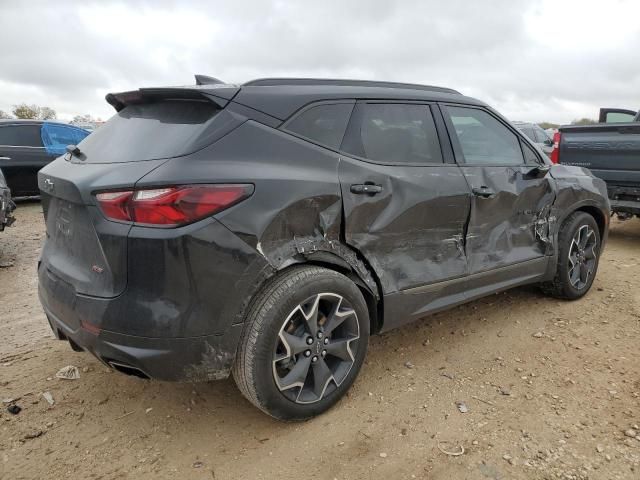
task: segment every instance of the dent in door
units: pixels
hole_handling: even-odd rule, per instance
[[[556,196],[554,182],[547,176],[538,178],[529,176],[527,167],[463,167],[471,186],[488,185],[496,192],[496,196],[488,199],[476,197],[473,202],[467,240],[471,273],[524,261],[551,253],[550,231],[555,219],[552,213],[552,206]]]
[[[369,178],[382,186],[382,191],[374,196],[350,194],[349,189],[352,180],[367,175],[349,160],[344,160],[340,165],[341,184],[345,206],[345,235],[347,243],[358,249],[371,265],[379,279],[384,293],[391,293],[467,274],[467,263],[463,240],[470,207],[468,187],[457,166],[417,167],[392,167],[395,175],[387,175],[385,166],[367,165]]]

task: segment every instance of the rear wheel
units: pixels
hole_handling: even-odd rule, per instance
[[[553,280],[542,285],[544,291],[549,294],[558,298],[571,299],[578,299],[585,295],[590,289],[596,274],[599,260],[600,248],[600,236],[598,226],[594,218],[585,212],[575,212],[566,219],[561,228],[558,239],[558,258],[556,274]]]
[[[366,303],[357,286],[344,275],[324,268],[303,266],[292,268],[272,280],[253,301],[248,315],[233,371],[234,378],[243,395],[259,408],[275,418],[286,420],[302,420],[319,414],[327,410],[341,398],[355,380],[365,357],[369,334],[369,319]]]

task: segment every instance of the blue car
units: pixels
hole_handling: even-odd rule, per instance
[[[35,196],[40,194],[37,182],[37,172],[57,157],[63,154],[67,145],[76,144],[83,140],[90,132],[80,128],[65,124],[51,121],[31,120],[12,120],[0,120],[0,168],[3,172],[8,186],[14,197]]]

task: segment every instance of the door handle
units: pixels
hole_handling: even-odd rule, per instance
[[[489,198],[495,196],[495,192],[491,189],[485,186],[480,187],[472,189],[472,193],[476,196],[478,196],[484,198]]]
[[[0,156],[0,161],[7,161],[12,159],[9,157],[4,156]]]
[[[381,185],[373,184],[353,184],[350,188],[351,193],[358,194],[367,194],[374,195],[381,192],[383,190]]]

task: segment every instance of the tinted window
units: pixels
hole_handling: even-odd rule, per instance
[[[364,104],[363,108],[359,139],[345,147],[346,151],[376,161],[384,163],[413,164],[436,163],[442,163],[442,156],[435,126],[430,107],[425,105],[391,104]]]
[[[342,141],[353,106],[350,102],[340,104],[324,104],[309,108],[297,116],[287,124],[286,129],[290,131],[331,148],[338,149]]]
[[[457,107],[447,107],[460,144],[463,152],[465,163],[470,164],[489,164],[514,165],[523,163],[523,158],[518,137],[504,125],[488,113],[477,109]]]
[[[209,144],[212,140],[206,135],[212,122],[216,119],[220,110],[213,104],[209,102],[169,100],[150,103],[129,105],[115,115],[107,122],[82,141],[80,147],[83,152],[87,154],[87,162],[124,162],[175,157],[192,153]]]
[[[67,145],[77,145],[90,133],[82,129],[64,125],[49,123],[43,123],[41,131],[41,135],[43,143],[48,153],[52,155],[62,155],[65,151]]]
[[[8,125],[6,126],[0,126],[0,145],[26,146],[37,147],[42,147],[42,142],[40,134],[40,125]]]

